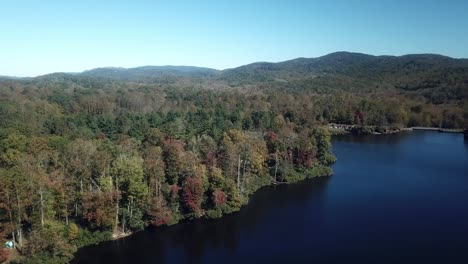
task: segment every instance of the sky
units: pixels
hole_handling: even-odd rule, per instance
[[[224,1],[134,0],[123,1],[55,0],[1,0],[0,7],[0,75],[19,76],[35,76],[55,72],[77,72],[98,67],[134,67],[148,65],[189,65],[225,69],[259,61],[275,62],[301,57],[316,57],[339,51],[348,51],[379,55],[401,55],[413,53],[436,53],[458,58],[468,58],[468,0],[442,0],[302,0],[267,1],[245,0]]]

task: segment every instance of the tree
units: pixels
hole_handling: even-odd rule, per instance
[[[215,208],[219,208],[225,205],[227,201],[227,195],[220,189],[215,189],[212,193],[212,197],[213,203],[215,207]]]
[[[30,182],[31,188],[34,192],[32,199],[33,199],[33,203],[37,204],[39,208],[38,216],[34,216],[35,219],[39,218],[38,221],[42,227],[44,226],[47,218],[51,218],[54,213],[51,210],[52,201],[51,197],[50,188],[51,183],[47,173],[47,168],[49,161],[48,153],[44,152],[41,152],[41,155],[34,156],[30,154],[23,157],[19,162],[20,173],[24,174],[29,178]]]
[[[163,150],[159,147],[148,146],[145,151],[144,156],[144,168],[147,181],[150,189],[149,193],[150,197],[154,196],[158,197],[161,195],[161,191],[162,185],[165,181],[165,166],[164,162],[162,158],[163,156]]]
[[[16,165],[18,161],[22,154],[26,151],[27,145],[29,141],[24,135],[14,133],[8,135],[8,137],[0,141],[0,164],[4,167],[12,167]]]
[[[201,215],[201,206],[203,199],[204,192],[203,185],[202,181],[200,177],[188,177],[184,183],[183,188],[183,200],[184,204],[188,211],[197,215]]]
[[[79,231],[79,230],[78,226],[74,223],[70,223],[68,226],[68,239],[70,240],[74,240],[78,237]]]
[[[181,164],[183,160],[184,148],[184,143],[180,140],[169,138],[164,141],[164,149],[163,156],[165,164],[165,172],[166,178],[169,184],[177,184],[179,181],[179,177],[182,171]]]
[[[126,220],[133,221],[134,215],[133,210],[142,206],[149,191],[144,178],[143,160],[139,157],[133,157],[121,156],[112,163],[111,174],[114,179],[116,191],[121,193],[121,199],[116,203],[117,213],[120,205],[126,206],[125,216],[122,210],[122,231],[125,231]]]
[[[212,158],[214,157],[210,156],[216,151],[216,143],[213,138],[208,135],[202,134],[204,135],[198,136],[193,136],[189,141],[187,147],[188,150],[190,150],[197,155],[198,159],[202,160],[205,163],[213,164]]]
[[[71,174],[74,175],[74,178],[79,187],[80,194],[83,194],[85,188],[92,189],[92,182],[91,177],[92,169],[91,165],[95,156],[97,149],[93,142],[79,139],[77,139],[70,144],[66,152],[66,166]]]
[[[234,181],[230,179],[227,179],[225,185],[225,193],[227,197],[227,201],[226,204],[228,207],[226,211],[229,213],[235,211],[239,210],[242,204],[242,198],[238,189]]]
[[[173,214],[169,207],[168,208],[167,203],[164,197],[160,196],[156,196],[151,200],[149,209],[148,210],[148,214],[151,218],[151,223],[156,226],[160,226],[164,225],[169,224],[173,221]]]
[[[113,205],[117,203],[118,195],[114,190],[108,191],[103,191],[95,190],[93,191],[87,191],[82,195],[83,217],[84,219],[89,222],[92,228],[96,228],[109,229],[113,227],[115,223],[116,207]]]
[[[41,228],[33,230],[29,236],[29,240],[23,250],[23,254],[29,257],[36,257],[42,255],[46,255],[51,258],[55,258],[63,262],[68,262],[73,256],[76,250],[76,246],[70,244],[67,239],[64,238],[64,233],[63,226],[59,224],[53,222],[49,222],[48,224]]]
[[[0,195],[1,199],[0,208],[4,209],[8,214],[7,218],[9,222],[9,227],[14,230],[8,230],[11,232],[12,238],[18,242],[21,246],[23,242],[23,221],[30,218],[29,210],[32,204],[32,198],[31,181],[26,176],[26,175],[16,170],[9,169],[11,170],[0,169]]]
[[[147,132],[144,139],[145,143],[147,143],[153,146],[163,146],[164,138],[164,134],[157,128],[152,128],[147,131]]]
[[[320,162],[324,165],[330,165],[336,161],[336,160],[335,156],[331,153],[331,137],[329,132],[325,129],[315,129],[314,132],[317,144],[317,156]]]
[[[298,135],[297,140],[294,147],[293,154],[294,164],[299,167],[310,168],[314,163],[316,159],[317,151],[317,143],[312,131],[307,129],[303,129]]]
[[[235,130],[230,130],[223,135],[222,146],[222,153],[226,175],[232,178],[234,177],[238,187],[241,192],[243,191],[243,183],[246,177],[249,177],[251,173],[261,177],[266,173],[265,163],[268,155],[265,141],[256,134],[249,134]]]
[[[208,175],[209,189],[213,191],[216,189],[223,188],[224,184],[225,184],[225,180],[223,176],[223,172],[220,168],[216,167],[209,167]]]

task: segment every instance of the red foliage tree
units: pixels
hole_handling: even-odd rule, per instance
[[[152,224],[156,226],[160,226],[168,224],[172,221],[173,217],[172,211],[168,208],[165,199],[162,197],[156,197],[152,200],[152,204],[148,212],[148,213],[152,218]]]
[[[190,177],[186,179],[186,180],[183,187],[183,194],[182,196],[184,204],[189,211],[193,213],[199,214],[201,211],[201,204],[203,200],[203,196],[204,192],[202,180],[198,177]]]
[[[214,202],[215,207],[219,207],[225,205],[227,200],[227,195],[220,189],[215,189],[212,194],[213,204]]]
[[[115,210],[115,202],[118,196],[116,192],[108,191],[110,192],[88,192],[83,195],[83,211],[84,209],[83,218],[92,224],[98,227],[108,227],[112,226],[114,222]]]

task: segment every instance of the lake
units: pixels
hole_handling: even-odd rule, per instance
[[[74,261],[80,263],[270,263],[468,263],[468,143],[464,142],[463,134],[456,134],[417,131],[393,135],[361,136],[346,135],[333,138],[333,151],[339,160],[334,166],[334,176],[309,180],[298,184],[271,186],[262,189],[252,196],[251,202],[239,212],[216,220],[199,220],[168,227],[143,231],[117,241],[111,241],[79,250]]]

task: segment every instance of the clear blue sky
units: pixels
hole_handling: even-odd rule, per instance
[[[99,67],[111,66],[132,67],[146,65],[192,65],[224,69],[258,61],[279,61],[300,57],[315,57],[338,51],[351,51],[379,55],[399,55],[411,53],[437,53],[455,57],[468,57],[468,1],[442,0],[388,0],[296,1],[292,0],[274,1],[235,0],[231,1],[188,1],[166,0],[90,1],[2,0],[0,4],[0,75],[33,76],[59,71],[74,72]]]

